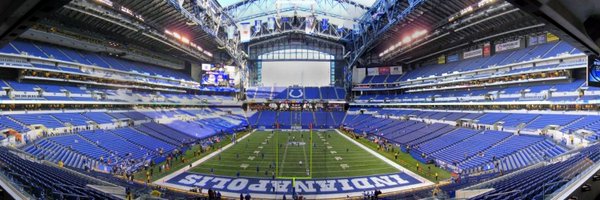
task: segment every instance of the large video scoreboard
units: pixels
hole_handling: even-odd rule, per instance
[[[600,57],[599,57],[595,55],[592,55],[588,57],[588,85],[591,86],[596,87],[600,87]]]

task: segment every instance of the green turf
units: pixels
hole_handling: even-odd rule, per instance
[[[321,132],[315,131],[312,135],[314,144],[310,146],[310,132],[273,132],[257,131],[223,152],[194,168],[190,171],[211,174],[211,168],[214,175],[236,176],[239,171],[240,176],[253,177],[270,177],[274,174],[278,177],[305,177],[318,178],[364,176],[368,175],[394,173],[399,170],[372,155],[334,131]],[[292,143],[293,141],[306,144]],[[311,148],[312,150],[312,163],[311,160]],[[257,165],[260,170],[257,172]]]
[[[160,163],[153,167],[154,174],[151,178],[151,181],[155,181],[176,171],[184,167],[188,166],[189,163],[196,161],[209,154],[230,143],[231,143],[231,137],[227,136],[222,140],[218,143],[214,144],[214,148],[210,149],[199,155],[195,156],[193,152],[200,150],[200,145],[193,146],[184,153],[184,157],[186,158],[187,162],[183,163],[179,160],[174,161],[172,166],[170,170],[166,171],[158,172],[158,167],[165,164],[166,161]],[[134,174],[135,179],[144,182],[146,181],[146,170],[142,170]],[[238,132],[236,137],[242,137],[249,132]]]

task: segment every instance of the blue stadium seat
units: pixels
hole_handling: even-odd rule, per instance
[[[12,153],[6,148],[2,147],[0,150],[0,162],[4,163],[2,174],[10,178],[8,179],[18,185],[24,186],[23,190],[36,198],[43,199],[120,199],[111,195],[95,190],[87,185],[107,185],[98,181],[94,181],[88,178],[83,177],[71,172],[48,165],[26,160]]]

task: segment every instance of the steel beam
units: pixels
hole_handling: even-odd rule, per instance
[[[371,45],[393,26],[402,21],[418,7],[423,4],[426,0],[406,0],[409,4],[405,7],[402,6],[402,0],[378,0],[362,17],[360,22],[358,24],[359,29],[353,34],[349,34],[349,38],[351,51],[348,58],[348,64],[346,68],[346,86],[349,90],[351,86],[351,78],[352,70],[357,61],[367,50],[371,48]]]
[[[238,27],[237,26],[231,17],[225,12],[222,9],[216,1],[212,0],[206,5],[192,5],[191,11],[189,11],[184,8],[175,0],[164,0],[178,11],[187,19],[195,23],[195,26],[200,29],[209,34],[221,48],[223,48],[236,64],[240,66],[243,71],[246,66],[246,55],[240,47],[239,38],[228,39],[223,30],[230,26]]]

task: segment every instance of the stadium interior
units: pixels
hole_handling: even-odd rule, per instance
[[[600,0],[169,0],[4,0],[0,7],[0,199],[246,199],[600,199]]]

